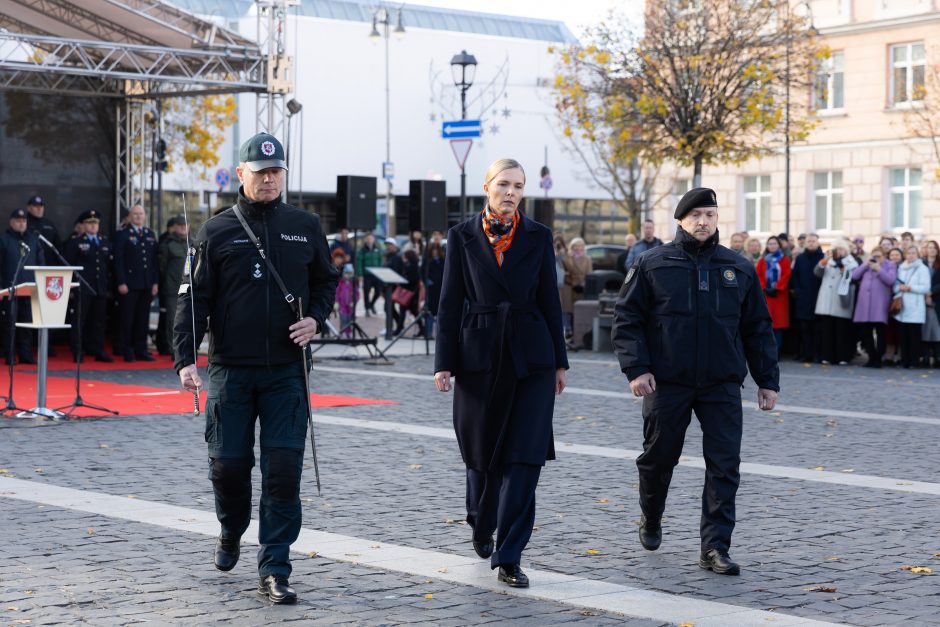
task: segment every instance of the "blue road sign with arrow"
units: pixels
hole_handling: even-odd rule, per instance
[[[481,120],[459,120],[457,121],[443,121],[442,126],[442,138],[447,139],[476,138],[481,137],[482,131]]]

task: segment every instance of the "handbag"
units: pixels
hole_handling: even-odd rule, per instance
[[[413,291],[401,286],[397,286],[393,291],[392,296],[392,301],[403,307],[409,307],[415,295],[414,291]]]
[[[902,311],[903,307],[903,295],[899,295],[894,297],[891,301],[889,308],[889,314],[893,316],[898,314]]]

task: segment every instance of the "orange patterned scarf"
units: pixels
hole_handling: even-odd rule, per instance
[[[505,252],[510,248],[518,225],[519,217],[518,211],[514,212],[511,218],[502,218],[490,209],[487,204],[482,216],[482,227],[485,234],[494,251],[498,265],[502,265]]]

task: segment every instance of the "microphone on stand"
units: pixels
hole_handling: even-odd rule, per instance
[[[54,250],[57,250],[55,246],[46,238],[40,233],[37,233],[38,237],[39,240],[45,244],[50,248]]]
[[[21,257],[24,257],[28,255],[31,249],[24,241],[20,241],[20,249]]]

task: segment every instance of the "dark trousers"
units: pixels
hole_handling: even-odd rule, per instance
[[[496,532],[495,550],[491,557],[491,567],[495,569],[501,565],[519,564],[522,552],[530,539],[535,519],[535,494],[541,468],[537,465],[510,463],[495,471],[484,472],[468,468],[466,490],[467,521],[473,530],[473,539],[485,543]]]
[[[364,305],[367,311],[375,312],[374,308],[377,301],[382,292],[382,288],[381,283],[370,274],[366,273],[363,277],[363,287]]]
[[[854,354],[853,348],[850,344],[852,336],[851,321],[848,319],[825,315],[819,315],[817,318],[819,325],[817,330],[820,338],[820,359],[835,363],[842,361],[849,361]]]
[[[815,362],[819,359],[818,337],[816,332],[817,324],[817,319],[807,319],[809,320],[799,319],[800,345],[799,353],[803,360]]]
[[[703,450],[706,467],[700,527],[702,551],[713,548],[729,550],[735,522],[735,497],[740,481],[739,471],[743,416],[739,386],[732,384],[722,384],[704,388],[696,388],[659,383],[655,392],[643,398],[644,438],[644,451],[637,459],[641,510],[648,519],[658,520],[662,517],[673,471],[679,460],[693,410],[700,423],[703,434]]]
[[[900,341],[901,363],[902,367],[908,367],[917,366],[922,354],[922,323],[902,323],[900,325]]]
[[[868,363],[880,365],[886,350],[886,324],[875,322],[868,322],[866,323],[857,323],[860,330],[861,336],[862,347],[868,354]]]
[[[299,360],[295,364],[267,367],[210,365],[206,409],[206,437],[209,457],[209,477],[212,482],[217,514],[223,537],[240,538],[250,524],[252,489],[251,470],[255,463],[254,451],[255,419],[260,421],[260,459],[262,486],[259,510],[259,543],[258,564],[260,577],[277,574],[290,575],[289,547],[298,537],[302,520],[300,485],[307,425],[307,406],[302,364]]]
[[[80,351],[84,355],[98,356],[104,354],[104,336],[106,325],[107,295],[101,294],[93,296],[83,286],[76,295],[75,307],[72,319],[72,326],[69,330],[70,347],[74,356],[78,356]],[[80,299],[80,308],[77,300]]]
[[[152,293],[150,289],[130,289],[126,295],[119,296],[119,318],[122,330],[123,353],[125,357],[131,354],[142,356],[148,353],[147,346],[147,340],[149,329],[150,306],[152,301]]]
[[[30,329],[17,328],[11,324],[12,306],[10,299],[4,299],[2,304],[3,318],[0,330],[2,333],[4,353],[7,360],[13,360],[14,352],[22,359],[33,359],[33,334],[36,332]],[[16,297],[16,322],[32,322],[30,297]]]

